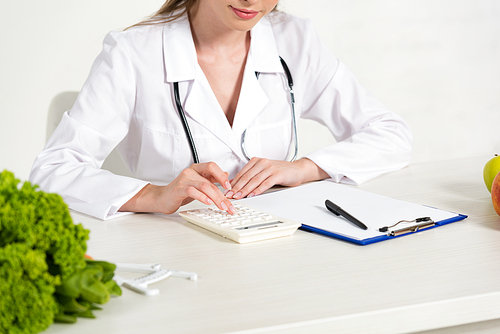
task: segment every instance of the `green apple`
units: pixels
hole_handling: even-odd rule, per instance
[[[499,154],[495,154],[495,156],[486,163],[483,170],[483,174],[485,185],[491,193],[491,189],[493,181],[497,175],[500,171],[500,156],[497,155]]]

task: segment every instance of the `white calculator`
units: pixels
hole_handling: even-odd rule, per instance
[[[241,204],[233,203],[237,213],[230,214],[213,206],[201,209],[197,209],[179,212],[179,215],[189,222],[239,243],[247,243],[292,235],[302,224],[288,219],[280,218],[275,216]]]

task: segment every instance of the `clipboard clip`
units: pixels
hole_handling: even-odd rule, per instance
[[[381,232],[388,232],[387,235],[390,236],[397,236],[409,233],[414,233],[420,230],[435,226],[435,222],[429,217],[423,217],[412,220],[402,220],[391,226],[386,226],[378,229]],[[401,223],[413,223],[416,222],[422,224],[413,225],[408,227],[395,230],[390,230],[390,228],[394,227]]]

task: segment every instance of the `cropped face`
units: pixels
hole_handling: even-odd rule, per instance
[[[212,23],[223,25],[230,29],[238,31],[248,31],[254,27],[259,20],[273,10],[279,0],[205,0],[200,0],[198,10],[201,15],[209,17],[213,20],[218,21]]]

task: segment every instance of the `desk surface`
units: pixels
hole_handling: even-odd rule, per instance
[[[153,285],[161,290],[159,296],[149,297],[125,289],[122,297],[114,298],[96,313],[97,319],[79,319],[76,326],[53,324],[46,333],[138,333],[154,332],[169,333],[313,333],[317,332],[342,333],[391,333],[414,332],[461,325],[459,332],[474,331],[469,323],[489,329],[500,329],[500,310],[500,217],[494,212],[489,193],[482,182],[482,169],[488,157],[411,165],[402,170],[385,175],[361,185],[360,189],[468,215],[466,220],[424,232],[366,246],[359,246],[300,230],[290,237],[243,245],[237,244],[186,222],[177,215],[136,214],[103,222],[73,212],[74,220],[91,230],[88,253],[95,258],[115,262],[144,263],[160,263],[163,268],[196,272],[200,276],[197,282],[172,277]],[[431,332],[448,333],[456,332],[451,328]]]

